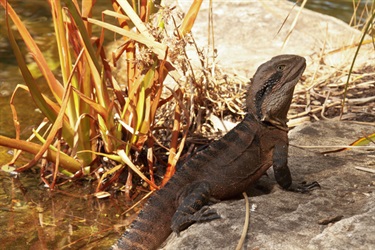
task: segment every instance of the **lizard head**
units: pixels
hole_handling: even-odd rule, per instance
[[[295,55],[280,55],[275,57],[274,57],[269,61],[261,65],[257,70],[251,82],[248,92],[246,103],[249,112],[253,114],[255,118],[262,122],[270,124],[287,131],[287,114],[292,100],[294,88],[304,71],[306,66],[305,58]]]

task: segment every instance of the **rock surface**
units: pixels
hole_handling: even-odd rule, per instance
[[[217,52],[216,63],[227,73],[234,72],[247,78],[251,77],[260,63],[268,60],[275,55],[290,53],[304,56],[308,61],[308,69],[315,70],[312,64],[322,62],[334,70],[345,68],[348,69],[355,53],[356,47],[341,49],[345,46],[352,45],[360,41],[361,33],[357,30],[350,27],[344,22],[333,17],[318,13],[305,9],[298,15],[300,8],[292,3],[285,0],[262,1],[252,0],[244,1],[213,1],[214,41]],[[193,29],[193,35],[199,47],[208,48],[208,16],[209,10],[208,5],[209,1],[204,1]],[[356,66],[370,63],[375,57],[372,46],[369,44],[362,47],[356,62]],[[182,11],[186,12],[190,8],[191,1],[179,1]],[[189,57],[194,58],[195,50]],[[294,26],[294,18],[298,18]],[[199,61],[195,64],[199,67]],[[321,60],[316,60],[321,57]]]
[[[355,138],[361,137],[363,132],[375,127],[346,122],[330,121],[307,124],[297,127],[290,132],[290,146],[289,164],[295,182],[306,182],[318,181],[322,188],[306,194],[287,192],[278,188],[271,177],[264,176],[248,193],[250,197],[250,204],[253,209],[250,214],[250,224],[244,249],[372,249],[375,244],[375,183],[374,174],[356,170],[356,166],[366,167],[374,169],[374,151],[358,150],[351,150],[324,155],[319,153],[328,150],[333,150],[328,145],[347,145]],[[180,238],[172,234],[163,250],[181,249],[234,249],[241,235],[245,214],[245,206],[243,198],[238,200],[224,201],[211,206],[218,211],[222,218],[208,223],[195,224],[181,233]],[[327,148],[313,149],[302,149],[295,146],[328,146]]]

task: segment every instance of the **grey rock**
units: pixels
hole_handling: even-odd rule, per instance
[[[341,50],[335,53],[330,52],[359,41],[362,33],[336,18],[305,9],[299,14],[300,8],[292,3],[285,0],[262,1],[254,0],[244,1],[213,1],[214,41],[217,54],[215,61],[227,73],[233,72],[242,76],[251,77],[260,63],[268,60],[275,55],[291,53],[305,56],[308,62],[308,68],[315,69],[316,65],[312,65],[319,62],[320,52],[324,51],[321,61],[333,70],[349,67],[356,48]],[[208,44],[208,21],[209,10],[208,5],[209,1],[204,1],[192,31],[194,37],[199,47],[210,48]],[[371,63],[375,56],[371,45],[362,46],[355,66]],[[179,1],[179,7],[185,12],[189,9],[191,1]],[[188,57],[194,59],[195,49],[193,48]],[[200,64],[199,60],[195,58],[197,68]],[[294,26],[294,20],[298,15],[298,18]]]
[[[373,249],[375,246],[375,239],[374,235],[375,231],[375,206],[374,208],[375,201],[373,193],[367,204],[358,214],[346,219],[340,221],[325,229],[323,232],[312,238],[308,246],[308,249],[330,249],[335,250],[352,248],[350,249]]]

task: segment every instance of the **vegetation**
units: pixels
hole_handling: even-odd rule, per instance
[[[131,199],[131,189],[138,180],[138,176],[153,190],[160,188],[155,178],[154,167],[158,164],[164,165],[166,169],[161,186],[165,184],[174,173],[176,164],[181,155],[189,130],[202,132],[202,107],[218,106],[215,111],[219,113],[226,109],[235,114],[242,115],[241,96],[245,90],[235,84],[216,84],[214,68],[210,68],[209,58],[197,50],[201,60],[203,72],[194,72],[186,53],[186,45],[195,41],[188,35],[203,1],[194,1],[191,7],[178,28],[171,9],[159,6],[156,1],[112,1],[113,10],[105,10],[102,14],[102,20],[92,19],[93,1],[49,1],[53,20],[60,63],[59,70],[52,72],[47,61],[23,23],[6,0],[0,0],[7,14],[6,19],[8,34],[12,47],[26,84],[18,86],[12,96],[11,105],[16,133],[14,140],[0,135],[0,145],[17,149],[9,165],[13,165],[23,150],[36,156],[28,163],[15,170],[19,172],[27,170],[42,160],[40,173],[43,181],[52,189],[69,179],[90,176],[94,176],[97,182],[96,192],[101,192],[119,179],[120,175],[126,176],[124,190],[127,198]],[[46,118],[26,141],[20,139],[20,126],[13,100],[16,92],[21,90],[29,92],[36,106],[42,111]],[[48,83],[51,95],[42,94],[36,82],[36,77],[30,71],[10,28],[12,21],[15,25],[38,66],[39,70]],[[119,42],[115,51],[104,51],[107,45],[104,34],[108,35],[111,31]],[[292,114],[292,118],[323,113],[327,107],[323,106],[316,109],[302,110],[296,114]],[[353,19],[353,23],[364,27],[363,35],[370,32],[375,14],[367,9],[369,17],[364,25]],[[114,76],[113,70],[121,60],[126,61],[120,70],[126,75],[120,82]],[[171,75],[177,84],[165,86],[166,75]],[[330,107],[339,106],[344,107],[344,100],[333,102]],[[97,37],[93,31],[93,26],[102,28]],[[362,42],[371,42],[363,36]],[[350,77],[350,73],[345,88],[345,94]],[[310,106],[301,96],[305,106]],[[313,74],[311,82],[316,82]],[[206,97],[200,97],[197,92]],[[222,103],[217,102],[222,97]]]
[[[166,105],[173,107],[173,131],[169,140],[170,147],[165,149],[169,155],[163,184],[173,175],[176,163],[181,153],[190,123],[188,111],[182,102],[185,90],[177,85],[170,87],[169,97],[161,98],[165,78],[170,74],[178,81],[183,77],[172,61],[172,53],[183,53],[186,42],[184,38],[190,32],[202,1],[194,1],[178,29],[167,30],[166,22],[171,20],[166,7],[158,6],[155,1],[134,1],[130,3],[125,0],[112,1],[113,11],[105,10],[101,21],[92,18],[92,11],[95,1],[84,1],[80,4],[76,1],[49,1],[53,20],[61,68],[56,72],[52,72],[37,45],[18,16],[7,1],[1,0],[2,5],[6,11],[6,21],[9,38],[26,85],[18,85],[12,97],[11,105],[16,133],[15,139],[0,136],[1,145],[17,149],[9,165],[14,164],[21,152],[25,151],[36,155],[29,163],[15,170],[19,172],[29,169],[42,159],[41,176],[44,182],[52,189],[58,184],[67,179],[85,176],[97,176],[97,192],[102,191],[115,181],[123,171],[127,169],[126,192],[129,199],[133,180],[133,171],[139,176],[153,189],[158,189],[153,172],[154,158],[153,145],[157,142],[153,134],[159,129],[155,118],[159,109]],[[13,103],[14,94],[20,90],[29,92],[35,104],[47,118],[26,141],[20,139],[20,132],[16,109]],[[11,21],[14,23],[43,76],[47,82],[52,96],[41,93],[35,79],[29,69],[11,30]],[[122,42],[112,63],[104,49],[104,32],[113,32]],[[126,58],[126,69],[122,69],[126,75],[126,81],[120,83],[113,77],[111,65],[123,54]],[[137,163],[136,156],[147,146],[147,166],[143,168]],[[102,28],[99,38],[92,34],[93,24]],[[180,67],[188,68],[188,60],[179,60]],[[111,24],[104,19],[116,20],[118,25]],[[165,41],[173,38],[171,45],[167,46]],[[185,81],[194,82],[188,77]]]

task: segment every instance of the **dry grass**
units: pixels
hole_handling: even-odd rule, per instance
[[[343,100],[345,92],[346,81],[348,76],[348,70],[332,72],[332,68],[325,71],[324,65],[320,65],[319,71],[321,75],[317,77],[312,81],[312,76],[307,73],[305,80],[295,93],[295,102],[291,105],[290,119],[304,118],[303,121],[313,121],[329,119],[339,119],[341,115],[341,120],[351,120],[367,122],[371,122],[375,121],[374,89],[375,83],[375,78],[374,67],[369,66],[353,72],[348,87],[343,111],[341,114]]]

